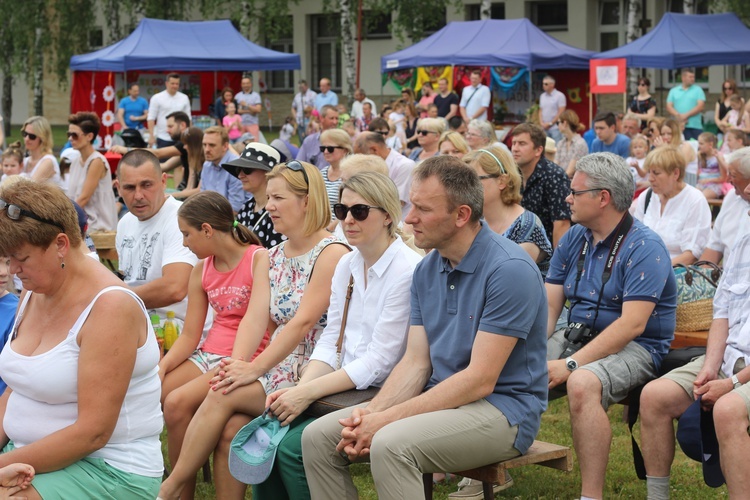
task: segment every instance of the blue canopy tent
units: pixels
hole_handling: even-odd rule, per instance
[[[524,18],[509,20],[486,20],[448,23],[445,27],[427,38],[405,49],[381,57],[381,72],[424,66],[449,65],[523,67],[531,71],[555,69],[588,69],[589,61],[594,53],[568,45],[548,35]]]
[[[701,66],[747,64],[750,60],[750,30],[732,13],[701,15],[691,15],[667,13],[650,32],[630,43],[612,50],[596,54],[592,58],[601,59],[626,58],[628,67],[665,69],[673,69],[691,66]]]
[[[228,20],[189,22],[143,19],[128,37],[110,46],[88,54],[72,56],[70,66],[72,71],[102,71],[123,72],[138,70],[220,71],[287,70],[300,69],[300,56],[271,50],[254,44],[243,37]]]

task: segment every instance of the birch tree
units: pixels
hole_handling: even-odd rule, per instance
[[[351,0],[339,0],[341,30],[342,46],[344,57],[344,63],[345,77],[347,82],[346,89],[346,95],[350,103],[353,101],[356,81],[356,66],[354,40],[352,33],[352,17]]]
[[[487,20],[491,19],[491,0],[482,0],[480,7],[480,20]]]
[[[628,0],[627,3],[628,12],[627,17],[627,22],[626,43],[630,43],[634,41],[642,35],[641,31],[640,22],[642,18],[642,10],[641,0]],[[629,68],[628,73],[628,86],[632,93],[637,92],[637,82],[639,77],[637,68]]]
[[[683,0],[683,13],[686,14],[691,14],[689,15],[695,14],[695,0]]]

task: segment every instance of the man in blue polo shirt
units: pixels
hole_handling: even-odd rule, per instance
[[[137,83],[130,83],[128,87],[128,96],[120,100],[117,115],[118,121],[123,129],[129,128],[138,129],[144,128],[145,122],[148,116],[148,112],[149,104],[147,100],[139,95],[139,87]]]
[[[567,201],[570,205],[574,226],[563,236],[552,258],[546,284],[549,303],[548,322],[548,362],[550,397],[561,396],[567,388],[570,409],[573,442],[579,460],[582,479],[581,498],[602,498],[611,437],[611,431],[606,411],[609,405],[622,400],[632,389],[656,377],[661,361],[669,349],[675,326],[676,284],[668,251],[660,237],[628,213],[634,190],[632,176],[624,159],[611,153],[589,154],[578,161]],[[556,321],[566,300],[570,300],[569,327],[554,332]]]
[[[630,157],[630,138],[623,134],[616,132],[616,116],[611,112],[600,112],[594,118],[594,130],[597,137],[593,140],[590,152],[593,153],[606,152],[610,152],[620,156],[624,159]]]
[[[425,160],[414,171],[410,196],[413,207],[404,221],[413,226],[416,246],[433,249],[415,269],[411,295],[411,324],[406,352],[377,396],[369,404],[336,412],[317,420],[304,431],[302,441],[305,469],[312,498],[358,498],[348,470],[349,461],[369,460],[379,499],[411,499],[423,497],[422,473],[465,470],[518,456],[528,450],[538,431],[542,412],[546,409],[545,327],[547,314],[544,287],[537,267],[519,246],[491,231],[482,219],[483,183],[460,159],[442,155]]]

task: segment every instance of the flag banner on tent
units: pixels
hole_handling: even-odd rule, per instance
[[[438,80],[444,78],[448,81],[449,87],[449,91],[452,87],[453,77],[453,67],[449,65],[447,66],[431,66],[421,67],[417,69],[417,76],[415,89],[420,90],[426,82],[431,82],[433,89],[437,89]]]
[[[415,70],[410,68],[408,69],[400,70],[392,72],[383,73],[382,78],[382,85],[385,86],[388,82],[392,83],[399,93],[404,88],[409,88],[413,87],[414,77],[415,79]]]
[[[590,62],[590,84],[591,92],[595,94],[620,93],[625,93],[627,90],[626,58],[619,58],[617,59],[592,59]]]
[[[528,70],[525,68],[495,67],[491,70],[492,87],[505,91],[513,91],[521,81],[528,80]]]

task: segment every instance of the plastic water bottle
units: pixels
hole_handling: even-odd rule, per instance
[[[161,321],[159,315],[154,313],[150,315],[152,325],[159,347],[161,353],[163,354],[164,350],[164,345],[165,341],[163,328],[161,326]]]
[[[168,351],[173,346],[179,335],[179,329],[174,320],[175,316],[174,311],[167,311],[166,314],[167,318],[165,322],[163,327],[164,337],[164,343],[165,351]]]

